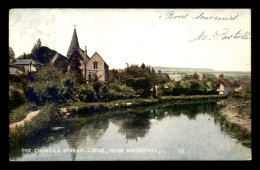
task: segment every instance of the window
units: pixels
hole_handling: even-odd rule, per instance
[[[93,69],[98,69],[98,62],[95,61],[93,64]]]
[[[90,81],[91,79],[91,72],[89,72],[89,76],[88,77]]]

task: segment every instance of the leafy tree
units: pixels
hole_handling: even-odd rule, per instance
[[[12,48],[13,47],[9,47],[9,62],[15,62],[16,61],[15,54]]]
[[[120,79],[121,83],[131,87],[135,90],[136,90],[137,94],[138,94],[143,97],[147,97],[151,95],[151,88],[153,88],[158,82],[158,76],[154,73],[152,72],[150,67],[145,66],[144,64],[144,62],[140,68],[138,65],[132,65],[124,70],[120,75]]]
[[[114,70],[109,70],[108,76],[109,74],[108,78],[108,82],[115,82],[119,80],[119,74],[118,70],[112,69]]]
[[[73,99],[74,84],[70,79],[69,75],[67,74],[63,74],[62,71],[52,66],[45,66],[39,69],[39,71],[35,73],[34,78],[34,80],[30,82],[28,86],[29,86],[26,94],[28,100],[32,102],[34,102],[38,105],[42,105],[46,103],[63,103],[72,99]]]
[[[68,70],[71,77],[74,82],[83,83],[85,82],[85,80],[83,76],[82,71],[80,68],[80,59],[81,57],[79,53],[75,52],[70,56],[70,58],[68,60],[69,66],[69,70]]]

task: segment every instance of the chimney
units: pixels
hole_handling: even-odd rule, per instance
[[[84,57],[85,62],[87,62],[87,46],[85,46]]]

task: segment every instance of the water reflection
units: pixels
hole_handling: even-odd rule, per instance
[[[74,118],[69,119],[59,125],[65,127],[64,129],[57,131],[53,131],[51,130],[43,132],[33,139],[26,139],[26,144],[24,148],[34,148],[47,147],[52,144],[65,140],[67,142],[69,149],[88,148],[97,144],[107,132],[111,124],[112,124],[118,127],[117,134],[108,134],[111,135],[115,135],[119,134],[124,137],[125,145],[118,143],[123,146],[127,145],[130,141],[134,141],[138,142],[144,139],[153,126],[153,124],[158,124],[158,128],[160,128],[160,123],[165,119],[169,122],[174,122],[179,124],[188,120],[201,123],[195,127],[203,126],[207,128],[208,124],[202,123],[214,119],[215,127],[218,123],[218,121],[215,117],[215,113],[217,112],[215,103],[210,103],[183,105],[174,105],[171,103],[165,103],[152,106],[115,110],[109,111],[91,116],[77,116]],[[189,127],[185,126],[181,127],[176,125],[177,128],[184,128],[178,131],[174,130],[179,133],[187,131],[188,134]],[[173,139],[166,139],[159,144],[167,148],[167,142],[171,143]],[[206,121],[199,116],[200,120],[196,121],[197,115],[203,115],[205,114],[209,115]],[[188,146],[193,139],[189,139],[187,135],[187,143],[179,143],[183,146]],[[71,160],[76,160],[77,154],[76,152],[71,152]],[[187,118],[178,123],[178,122],[171,120],[178,120],[180,116]],[[10,154],[10,157],[21,157],[24,155],[18,154]],[[197,134],[204,134],[203,131]],[[202,137],[204,140],[208,137]],[[105,143],[104,145],[109,145],[109,143]],[[204,133],[211,136],[214,134],[208,134]],[[212,128],[212,123],[209,128]],[[174,129],[169,129],[170,131]]]
[[[107,119],[99,120],[100,119],[95,120],[91,119],[93,120],[88,120],[84,126],[80,129],[75,129],[70,131],[70,134],[66,135],[66,137],[65,138],[68,144],[70,149],[79,149],[77,148],[81,145],[83,145],[87,147],[91,145],[91,143],[95,143],[103,136],[106,131],[108,127],[109,123]],[[71,152],[71,156],[73,161],[75,160],[76,154],[77,153]],[[90,138],[90,140],[86,140],[89,138]],[[91,141],[90,143],[87,141]]]

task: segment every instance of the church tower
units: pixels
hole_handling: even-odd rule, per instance
[[[73,53],[74,52],[79,50],[77,49],[80,49],[77,35],[76,30],[76,28],[74,28],[74,30],[70,46],[67,53],[67,57],[69,58]]]

